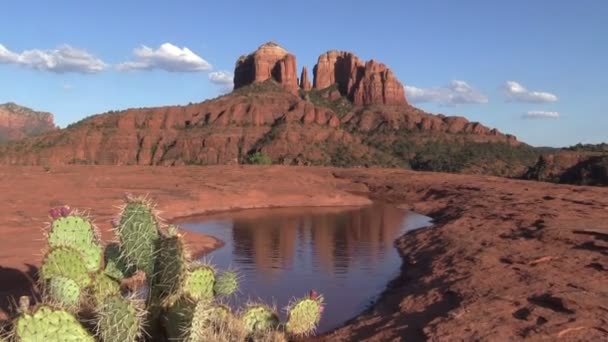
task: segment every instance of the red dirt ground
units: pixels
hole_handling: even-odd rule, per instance
[[[356,169],[222,166],[214,167],[134,167],[69,166],[53,168],[48,174],[41,167],[0,167],[0,225],[3,234],[0,240],[0,303],[6,311],[9,296],[28,294],[45,246],[42,236],[49,207],[67,204],[78,209],[89,209],[106,239],[111,238],[110,221],[117,211],[124,193],[149,194],[166,220],[205,212],[254,207],[352,205],[368,204],[370,199],[381,199],[434,217],[435,226],[409,233],[396,240],[396,245],[404,260],[401,276],[393,281],[377,304],[333,333],[312,339],[328,341],[471,341],[553,340],[566,341],[608,341],[608,188],[581,187],[511,180],[499,178],[379,169]],[[219,241],[207,236],[187,233],[188,241],[198,254],[222,245]]]

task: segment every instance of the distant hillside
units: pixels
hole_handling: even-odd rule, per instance
[[[534,165],[529,168],[524,175],[524,178],[534,180],[561,183],[584,185],[608,185],[608,144],[603,143],[599,144],[579,144],[572,146],[550,153],[543,153]]]
[[[9,102],[10,103],[0,104],[0,143],[14,140],[18,140],[26,137],[36,135],[56,129],[53,119],[53,114],[46,112],[41,112]]]
[[[362,61],[350,52],[330,51],[321,55],[315,68],[312,86],[304,67],[299,79],[296,74],[295,57],[276,44],[270,43],[239,59],[235,71],[235,89],[232,93],[200,103],[183,106],[131,109],[95,115],[63,129],[10,144],[0,150],[0,162],[9,164],[74,163],[125,165],[199,165],[253,163],[274,163],[296,165],[329,165],[349,167],[386,166],[439,171],[477,173],[519,177],[540,155],[535,149],[518,141],[515,137],[467,120],[463,117],[430,114],[408,104],[401,84],[384,64],[373,61]]]

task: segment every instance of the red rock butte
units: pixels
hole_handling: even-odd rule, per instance
[[[235,89],[257,82],[261,82],[272,79],[294,93],[301,89],[308,92],[312,88],[320,90],[336,84],[341,95],[347,98],[356,105],[362,106],[374,104],[395,105],[407,104],[403,86],[386,65],[373,60],[365,62],[351,52],[331,50],[320,55],[313,71],[313,87],[311,87],[306,66],[303,67],[299,79],[296,73],[296,57],[285,49],[274,42],[269,42],[262,45],[255,51],[249,55],[241,56],[236,63],[234,81]]]

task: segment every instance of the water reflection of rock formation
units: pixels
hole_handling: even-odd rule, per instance
[[[253,262],[258,270],[271,273],[279,269],[290,269],[306,263],[318,264],[322,269],[336,273],[343,272],[353,266],[354,254],[358,255],[357,267],[370,267],[388,251],[393,248],[393,242],[398,235],[406,215],[405,211],[392,207],[377,204],[366,208],[344,211],[323,213],[295,214],[291,212],[276,212],[270,217],[260,217],[234,220],[233,238],[235,256],[237,260]]]

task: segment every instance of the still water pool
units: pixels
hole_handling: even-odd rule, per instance
[[[326,306],[317,332],[325,332],[338,327],[361,312],[382,293],[388,283],[398,275],[402,261],[394,245],[395,239],[407,231],[430,225],[431,218],[384,204],[376,203],[370,206],[353,208],[290,208],[245,210],[187,219],[179,224],[185,229],[211,235],[224,241],[225,245],[204,257],[220,269],[237,268],[242,278],[240,295],[230,304],[236,306],[244,305],[249,299],[259,299],[266,303],[274,304],[280,310],[281,317],[285,317],[284,309],[294,296],[303,296],[313,289],[324,295]]]

